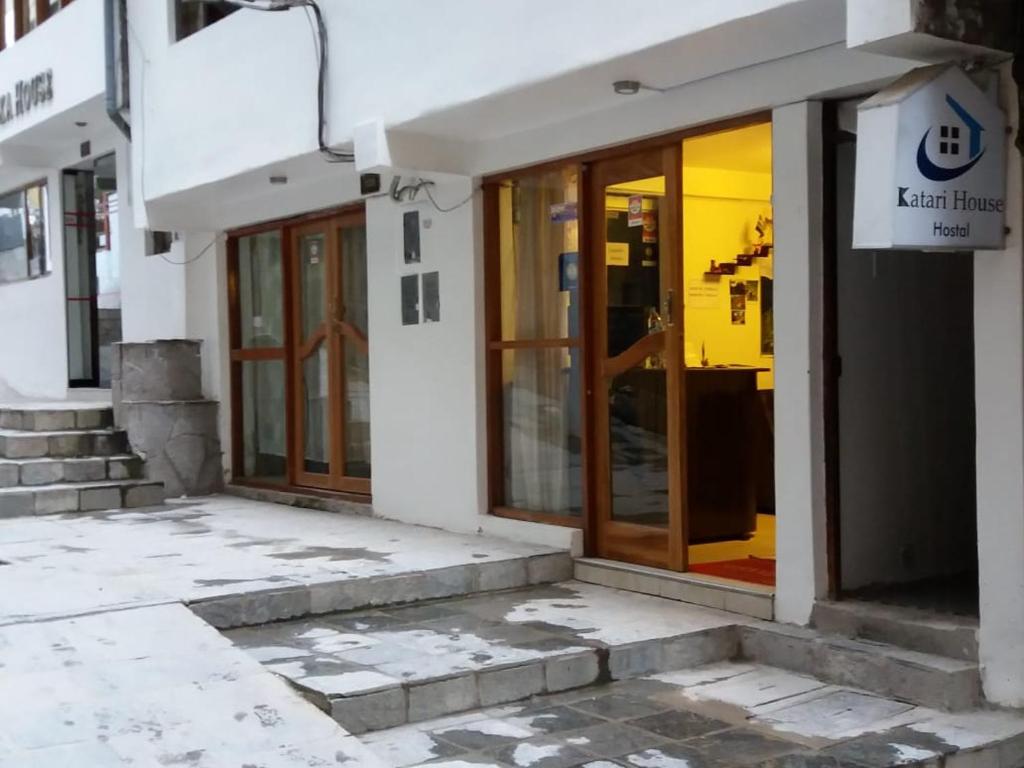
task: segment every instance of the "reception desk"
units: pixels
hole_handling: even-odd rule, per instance
[[[767,369],[752,367],[729,366],[725,367],[692,367],[686,369],[686,414],[689,541],[693,543],[710,540],[744,538],[755,532],[757,520],[757,445],[762,443],[758,431],[764,418],[757,383],[757,374]],[[617,387],[628,387],[633,390],[634,409],[630,415],[638,425],[649,431],[664,431],[667,377],[664,369],[638,369],[625,373],[617,379]]]

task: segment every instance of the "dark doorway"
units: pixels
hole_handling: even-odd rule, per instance
[[[63,184],[66,308],[69,379],[70,387],[110,387],[113,344],[121,340],[120,249],[118,222],[118,199],[115,156],[110,154],[64,172]]]
[[[835,247],[826,266],[826,348],[831,341],[832,394],[831,474],[833,585],[835,594],[929,610],[966,615],[977,615],[977,565],[973,311],[973,257],[968,253],[852,250],[852,231],[856,136],[842,131],[834,120],[828,161],[833,165]]]

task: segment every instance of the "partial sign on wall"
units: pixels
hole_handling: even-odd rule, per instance
[[[939,65],[913,71],[859,106],[854,231],[854,248],[948,250],[1001,249],[1005,242],[1006,174],[1006,118],[1000,109],[957,66]]]

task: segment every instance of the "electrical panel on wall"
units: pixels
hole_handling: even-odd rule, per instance
[[[440,321],[439,273],[436,271],[422,274],[423,323],[434,323]]]
[[[416,210],[405,211],[403,218],[403,228],[404,260],[405,264],[416,264],[422,261],[420,230],[420,212]]]
[[[419,276],[414,274],[412,275],[406,275],[401,277],[401,313],[403,325],[414,325],[419,324],[420,309],[419,292]]]

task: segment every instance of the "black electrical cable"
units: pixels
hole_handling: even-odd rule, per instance
[[[354,153],[346,151],[336,150],[328,145],[326,138],[327,129],[326,114],[326,92],[328,68],[328,32],[322,11],[317,0],[285,0],[286,4],[272,7],[264,7],[247,4],[246,0],[240,0],[234,4],[256,10],[275,12],[286,11],[296,8],[308,8],[313,10],[319,39],[318,58],[317,106],[318,124],[318,133],[317,137],[319,150],[331,163],[354,162]]]

